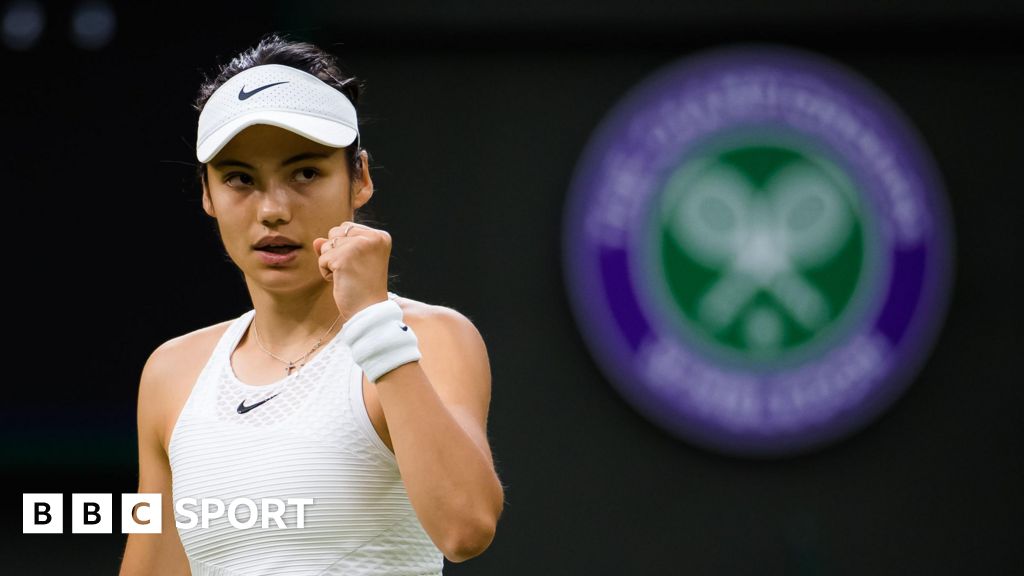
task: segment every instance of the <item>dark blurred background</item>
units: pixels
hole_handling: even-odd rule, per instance
[[[445,574],[1005,574],[1022,571],[1022,393],[1020,363],[1022,205],[1019,172],[1024,156],[1024,3],[997,0],[832,2],[533,0],[487,5],[466,0],[420,3],[292,1],[271,3],[157,2],[4,2],[2,80],[4,220],[8,254],[2,280],[8,306],[6,398],[0,404],[6,533],[0,544],[3,574],[115,574],[123,551],[124,535],[22,535],[19,525],[22,492],[80,493],[137,491],[135,404],[139,374],[150,351],[169,338],[237,316],[252,306],[239,274],[223,256],[193,180],[197,113],[190,106],[203,75],[273,30],[322,45],[367,84],[361,107],[362,141],[372,155],[374,217],[394,237],[392,290],[412,298],[455,308],[474,320],[488,345],[494,381],[489,433],[499,474],[508,487],[505,511],[492,546],[477,559],[445,566]],[[629,89],[661,66],[704,49],[745,41],[774,42],[818,52],[858,71],[895,101],[919,130],[942,170],[955,222],[957,271],[948,316],[934,349],[907,393],[880,418],[855,436],[813,454],[765,463],[709,453],[666,434],[628,407],[598,370],[576,330],[563,284],[560,246],[562,210],[576,160],[596,124]]]

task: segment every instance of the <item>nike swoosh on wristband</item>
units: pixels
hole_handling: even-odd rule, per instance
[[[249,92],[245,92],[244,84],[238,95],[238,100],[245,100],[250,97],[259,92],[268,88],[281,84],[288,83],[288,81],[279,82],[273,83],[260,87]]]
[[[237,413],[243,414],[265,403],[280,394],[280,392],[263,400],[253,404],[249,406],[244,406],[245,399],[242,400],[237,408]]]

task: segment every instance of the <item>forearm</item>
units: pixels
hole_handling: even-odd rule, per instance
[[[453,416],[444,404],[418,362],[410,362],[382,375],[376,383],[379,398],[387,421],[392,443],[407,492],[424,528],[451,560],[465,550],[483,549],[490,543],[504,499],[503,489],[487,454]]]

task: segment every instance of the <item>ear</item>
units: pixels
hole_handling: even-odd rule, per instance
[[[202,184],[203,188],[202,201],[204,211],[211,217],[216,218],[215,210],[213,206],[212,200],[207,182],[204,178]]]
[[[352,183],[352,195],[353,209],[358,209],[367,203],[373,195],[373,183],[370,175],[368,163],[368,156],[365,150],[360,152],[360,159],[361,173],[358,179],[354,179]]]

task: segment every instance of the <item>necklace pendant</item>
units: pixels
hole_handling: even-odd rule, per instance
[[[294,363],[293,362],[289,362],[288,366],[286,368],[286,375],[290,375],[290,374],[294,367]]]

